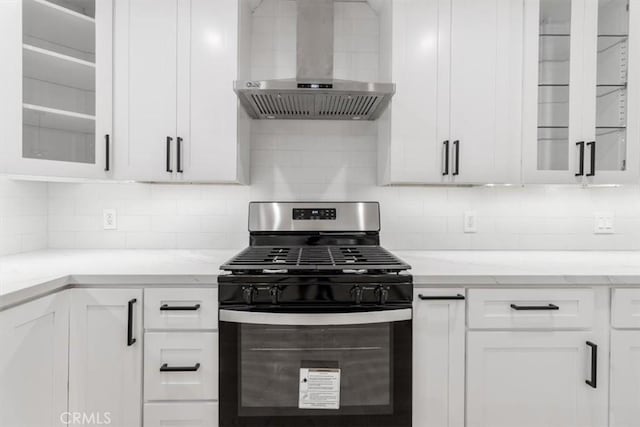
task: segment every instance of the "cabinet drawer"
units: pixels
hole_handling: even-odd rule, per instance
[[[218,395],[218,334],[214,332],[150,332],[145,334],[144,379],[144,389],[145,401],[162,400],[216,400]]]
[[[640,329],[640,289],[614,289],[612,299],[612,325],[614,328],[627,329]]]
[[[178,402],[172,402],[170,403],[150,403],[144,405],[144,427],[188,426],[218,426],[218,406],[217,402],[190,402],[186,403]]]
[[[474,329],[587,329],[592,327],[594,314],[595,295],[592,289],[469,289],[468,294],[468,327]]]
[[[217,329],[217,289],[173,288],[145,289],[144,312],[145,329]]]

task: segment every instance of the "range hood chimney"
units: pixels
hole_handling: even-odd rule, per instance
[[[234,90],[247,113],[255,119],[373,120],[377,119],[387,107],[395,91],[395,84],[333,79],[334,31],[334,0],[297,0],[297,76],[293,79],[261,80],[239,81],[234,82]]]

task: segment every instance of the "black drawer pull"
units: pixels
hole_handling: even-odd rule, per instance
[[[544,306],[522,306],[515,304],[511,304],[510,306],[513,310],[522,311],[534,311],[555,310],[559,310],[558,306],[553,304],[549,304]]]
[[[104,170],[108,172],[109,170],[110,172],[110,135],[106,133],[105,138],[105,166]]]
[[[586,384],[587,384],[593,388],[597,388],[597,360],[598,346],[592,342],[588,341],[585,344],[591,348],[591,380],[585,380]]]
[[[443,142],[444,158],[444,166],[442,174],[444,176],[449,175],[449,144],[450,142],[451,141],[447,140]]]
[[[582,141],[581,142],[577,142],[576,145],[579,149],[579,170],[575,175],[576,177],[583,176],[584,176],[584,171],[585,149],[585,143],[586,142]]]
[[[160,368],[160,372],[193,372],[197,371],[200,367],[200,363],[197,363],[193,366],[169,366],[165,362]]]
[[[173,170],[171,168],[171,144],[173,140],[173,138],[167,135],[166,140],[166,172],[171,173],[173,173]]]
[[[460,163],[460,142],[461,141],[457,140],[453,142],[455,158],[454,163],[455,168],[452,174],[452,175],[457,176],[459,175]]]
[[[177,157],[176,164],[178,173],[182,173],[184,172],[182,168],[182,144],[183,138],[179,137],[177,137],[177,148],[176,146]]]
[[[127,328],[127,347],[132,345],[137,341],[133,336],[133,307],[137,300],[135,298],[128,301]]]
[[[591,155],[590,160],[590,172],[585,176],[590,177],[592,177],[596,175],[596,141],[591,141],[586,144],[586,145],[591,147],[590,154]]]
[[[418,296],[420,300],[465,300],[465,296],[461,294],[454,295],[448,296],[427,296],[420,294]]]
[[[199,310],[201,306],[200,304],[196,304],[192,306],[169,306],[168,304],[164,304],[160,306],[160,311],[194,311]]]

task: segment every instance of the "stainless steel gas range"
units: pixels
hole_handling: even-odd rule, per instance
[[[255,202],[249,206],[250,246],[222,266],[229,273],[218,277],[219,293],[220,427],[411,427],[412,377],[412,277],[404,272],[411,267],[379,245],[380,215],[378,202],[328,203],[287,203]]]

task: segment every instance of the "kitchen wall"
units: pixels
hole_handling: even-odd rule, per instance
[[[47,213],[48,200],[46,183],[13,181],[0,176],[0,255],[4,255],[40,249],[47,247]]]
[[[251,186],[211,185],[99,184],[48,183],[48,245],[53,248],[239,248],[247,244],[247,204],[251,200],[380,200],[382,208],[382,237],[386,247],[397,249],[640,249],[640,186],[609,188],[588,188],[552,186],[452,188],[418,187],[376,187],[376,123],[341,122],[254,121],[252,128]],[[295,75],[295,2],[288,0],[263,0],[254,15],[251,76],[258,79],[291,77]],[[363,3],[338,3],[336,9],[335,73],[337,78],[375,80],[378,74],[378,31],[375,14]],[[595,212],[609,212],[615,215],[614,234],[593,235]],[[102,230],[102,209],[117,209],[117,230]],[[478,233],[463,233],[463,216],[467,210],[478,214]],[[24,186],[27,195],[41,191],[47,196],[46,184],[8,184],[15,189]]]

